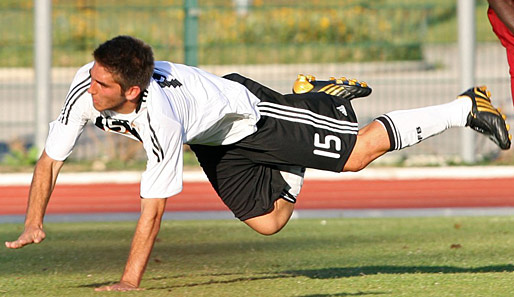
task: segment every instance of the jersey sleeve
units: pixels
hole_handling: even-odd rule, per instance
[[[167,117],[159,118],[152,118],[148,115],[149,129],[149,134],[143,142],[148,159],[147,167],[141,178],[141,189],[140,194],[142,198],[167,198],[175,195],[182,191],[183,152],[183,127],[177,122]]]
[[[90,85],[90,79],[89,70],[92,64],[90,63],[80,69],[77,73],[71,85],[64,104],[58,118],[49,124],[49,133],[45,145],[45,151],[49,157],[55,160],[62,161],[66,159],[71,153],[78,139],[83,131],[85,125],[89,119],[94,108],[92,104],[91,98],[87,91]]]
[[[77,140],[83,131],[85,125],[65,125],[57,121],[52,121],[49,126],[49,133],[46,142],[45,147],[45,151],[48,156],[53,159],[59,161],[65,161],[72,152]]]

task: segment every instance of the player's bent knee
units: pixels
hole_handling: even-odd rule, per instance
[[[251,228],[257,232],[262,235],[269,236],[273,235],[277,233],[282,229],[285,224],[282,226],[268,226],[270,225],[264,226],[252,226],[249,224],[248,224]]]
[[[286,225],[287,221],[280,221],[272,217],[266,217],[261,216],[243,221],[251,228],[262,235],[270,236],[277,233]]]
[[[294,209],[294,204],[282,199],[280,199],[274,202],[274,209],[270,212],[266,214],[256,217],[248,219],[244,221],[247,225],[257,232],[263,235],[272,235],[278,232],[286,225],[290,218]]]

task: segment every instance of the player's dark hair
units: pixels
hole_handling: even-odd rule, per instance
[[[130,36],[118,36],[101,44],[93,53],[95,61],[100,64],[113,74],[114,79],[121,87],[122,91],[126,91],[133,86],[138,86],[144,91],[148,86],[154,70],[154,60],[152,48],[142,41]]]

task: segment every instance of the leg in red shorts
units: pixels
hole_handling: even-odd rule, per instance
[[[514,105],[514,36],[501,20],[498,17],[492,8],[488,8],[488,17],[492,26],[494,32],[500,40],[502,45],[506,48],[507,58],[509,66],[509,72],[511,79],[511,96]]]

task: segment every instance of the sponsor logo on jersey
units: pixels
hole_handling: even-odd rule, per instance
[[[176,79],[170,76],[168,77],[160,73],[156,72],[154,72],[153,76],[152,76],[155,81],[159,84],[161,88],[170,87],[176,88],[182,86],[182,84]]]
[[[122,120],[109,117],[104,117],[100,116],[95,119],[95,126],[105,131],[117,133],[134,138],[142,142],[142,140],[136,129],[130,126],[129,122],[126,120]]]

